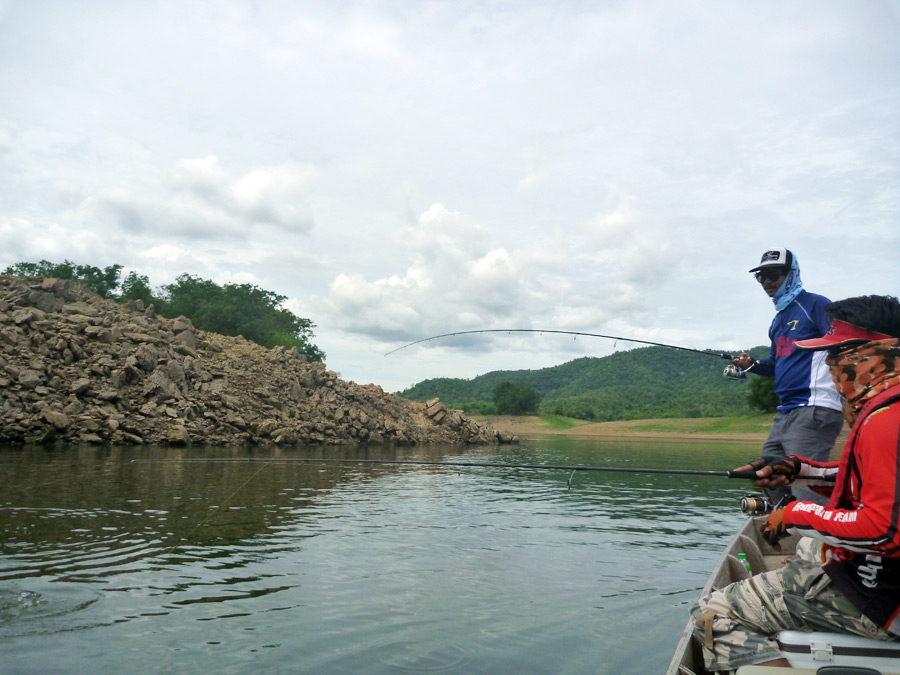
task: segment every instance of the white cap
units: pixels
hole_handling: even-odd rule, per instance
[[[764,252],[761,258],[760,263],[757,267],[752,268],[749,272],[755,272],[761,269],[775,267],[782,267],[791,268],[793,261],[793,254],[787,249],[781,247],[776,249],[770,249]]]

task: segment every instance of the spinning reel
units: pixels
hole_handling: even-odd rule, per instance
[[[789,496],[783,497],[774,503],[768,498],[763,496],[747,495],[741,499],[740,506],[740,510],[745,514],[750,516],[763,515],[771,512],[786,505],[795,499]]]
[[[774,510],[774,506],[769,500],[764,497],[760,497],[751,495],[747,495],[741,499],[740,509],[744,514],[751,515],[760,515],[768,513]]]
[[[736,380],[745,379],[746,377],[745,371],[733,364],[730,364],[725,367],[723,374],[726,378]]]
[[[737,380],[746,379],[746,373],[750,371],[756,365],[754,361],[747,369],[741,369],[738,365],[730,364],[725,367],[723,374],[727,379]]]

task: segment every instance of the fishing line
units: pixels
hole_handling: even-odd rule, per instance
[[[312,463],[379,464],[426,466],[466,467],[544,470],[552,470],[572,472],[583,471],[658,474],[719,476],[731,478],[757,479],[756,470],[745,471],[735,470],[722,471],[677,469],[665,469],[599,466],[535,464],[458,461],[395,460],[383,459],[304,458],[249,458],[193,458],[132,460],[133,463],[264,463],[263,469],[269,463]]]
[[[624,341],[668,348],[712,356],[728,360],[733,358],[730,354],[713,352],[664,343],[619,336],[573,331],[537,329],[482,329],[478,330],[461,331],[432,336],[411,342],[388,352],[384,354],[384,357],[411,346],[429,341],[453,336],[488,333],[540,333],[569,335],[578,336],[584,336]]]
[[[215,506],[215,510],[209,508],[209,513],[187,533],[179,537],[176,542],[163,551],[159,557],[170,555],[179,545],[190,537],[202,527],[211,521],[214,512],[219,512],[219,510],[230,502],[238,493],[258,476],[271,462],[273,458],[260,458],[260,460],[264,460],[261,466],[248,478],[242,483],[227,497]],[[160,462],[169,463],[181,461],[186,462],[193,462],[197,459],[190,459],[176,460],[172,459],[154,460],[149,460],[132,460],[132,463],[155,463]]]

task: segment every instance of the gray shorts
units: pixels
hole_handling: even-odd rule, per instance
[[[779,570],[758,575],[730,585],[703,598],[690,610],[695,623],[695,635],[705,644],[707,627],[701,617],[707,610],[712,610],[712,649],[703,648],[707,670],[714,671],[736,669],[740,666],[765,662],[781,656],[774,638],[781,630],[818,631],[849,633],[869,638],[896,641],[895,637],[863,615],[834,585],[819,563],[808,560],[795,559]]]
[[[815,461],[826,462],[844,423],[842,411],[818,406],[797,407],[785,413],[776,413],[769,435],[762,447],[761,456],[771,462],[789,455],[799,455]],[[793,490],[793,497],[826,505],[828,498],[802,489],[798,487]],[[791,493],[790,487],[780,490],[766,491],[775,503],[782,497]]]

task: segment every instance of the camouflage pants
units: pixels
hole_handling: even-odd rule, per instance
[[[706,628],[701,616],[709,609],[715,613],[712,625],[713,649],[703,649],[706,666],[709,671],[732,670],[744,665],[761,663],[782,656],[773,637],[781,630],[818,631],[849,633],[865,637],[888,640],[897,640],[858,611],[845,596],[836,589],[820,564],[806,560],[789,560],[785,567],[735,583],[704,597],[691,609],[696,637],[706,644]]]

